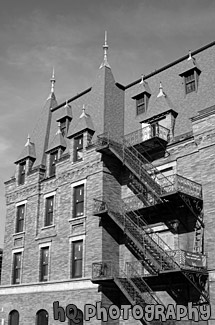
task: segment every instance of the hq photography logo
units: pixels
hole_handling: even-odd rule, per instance
[[[109,319],[116,320],[120,318],[124,320],[129,320],[132,316],[135,320],[139,320],[143,319],[149,322],[156,320],[159,320],[163,322],[170,320],[174,320],[179,321],[183,319],[191,320],[196,322],[201,321],[206,321],[210,319],[211,315],[211,310],[210,305],[206,305],[193,306],[192,302],[188,302],[188,306],[170,304],[165,307],[162,305],[147,305],[143,308],[142,306],[138,305],[130,306],[132,305],[121,305],[120,309],[117,305],[111,305],[107,308],[102,306],[101,302],[96,302],[96,305],[90,304],[85,304],[83,311],[79,309],[76,305],[72,304],[67,305],[65,309],[59,305],[59,301],[55,301],[53,304],[53,310],[54,320],[58,320],[61,322],[65,322],[68,318],[74,325],[81,323],[82,320],[89,321],[93,319],[101,320],[106,323]]]

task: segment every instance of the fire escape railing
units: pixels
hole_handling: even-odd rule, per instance
[[[141,143],[142,142],[146,141],[155,137],[157,137],[167,142],[169,141],[169,138],[170,130],[158,124],[153,124],[145,127],[134,132],[128,134],[124,136],[125,141],[130,143],[133,146]]]
[[[110,204],[104,201],[103,197],[94,199],[94,214],[101,214],[107,212],[108,214],[129,237],[138,247],[138,249],[141,249],[143,254],[147,254],[152,259],[155,264],[155,269],[157,269],[157,272],[168,270],[174,270],[182,268],[191,269],[195,270],[200,268],[197,267],[187,266],[182,263],[184,258],[184,254],[182,250],[175,251],[171,249],[165,241],[155,232],[153,232],[149,225],[145,222],[143,218],[134,211],[122,200],[118,201],[117,205],[117,209],[113,208],[111,202]]]

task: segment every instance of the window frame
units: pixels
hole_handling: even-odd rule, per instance
[[[70,274],[70,278],[73,279],[79,278],[83,278],[83,274],[84,254],[84,238],[82,237],[80,238],[73,238],[70,243],[71,247],[71,261]],[[81,244],[81,258],[79,258],[75,259],[75,254],[76,252],[75,245],[79,244],[80,242]],[[77,263],[75,262],[78,262],[81,261],[81,267],[77,267],[77,269],[76,269]],[[78,273],[76,276],[76,271],[79,268],[81,271],[81,273]]]
[[[14,325],[14,321],[12,319],[13,314],[16,314],[17,318],[17,321],[15,325],[19,325],[19,320],[20,316],[19,318],[19,312],[15,309],[14,309],[10,311],[8,315],[8,324],[10,325]]]
[[[198,83],[199,79],[200,71],[194,68],[192,69],[187,71],[182,74],[184,75],[180,75],[183,77],[184,81],[184,87],[185,95],[187,95],[193,92],[197,92],[198,88]],[[190,85],[195,85],[194,86],[194,87],[192,86],[189,88]],[[191,75],[193,76],[192,79],[190,79]]]
[[[17,285],[21,284],[22,274],[22,263],[23,253],[23,249],[17,249],[19,250],[14,250],[12,253],[12,271],[11,284],[13,285]],[[20,256],[20,265],[18,265],[17,260],[17,256]],[[16,277],[17,269],[18,271],[19,277]],[[17,280],[18,278],[18,282]]]
[[[145,92],[140,94],[135,97],[136,103],[136,116],[138,116],[142,114],[146,113],[148,105],[149,97],[149,95]]]
[[[74,137],[74,148],[73,161],[75,162],[82,161],[83,159],[83,150],[84,134],[82,133]],[[76,143],[81,139],[81,143],[80,145]],[[80,153],[80,158],[79,156]]]
[[[43,212],[44,210],[43,219],[43,223],[42,228],[51,227],[55,226],[54,225],[54,222],[56,206],[56,191],[52,191],[54,192],[51,192],[44,194],[44,205]],[[53,209],[52,220],[52,224],[48,225],[46,225],[47,218],[46,214],[47,210],[47,199],[51,198],[49,197],[53,197]]]
[[[26,161],[23,161],[19,163],[19,168],[18,181],[18,185],[22,185],[25,184],[26,168]]]
[[[40,247],[40,258],[39,275],[39,282],[48,282],[49,280],[49,272],[50,256],[50,245],[47,244]],[[47,262],[45,261],[44,261],[43,257],[44,257],[43,253],[46,249],[48,252]],[[47,274],[45,274],[43,270],[44,266],[46,267],[47,265]]]
[[[54,223],[54,206],[55,196],[53,195],[51,195],[45,198],[45,212],[44,227],[48,227],[53,225]],[[51,203],[49,206],[49,202]]]
[[[73,218],[75,219],[81,217],[83,217],[85,213],[85,184],[83,183],[80,184],[73,187]],[[83,193],[84,194],[78,195],[77,191],[80,189],[81,189]],[[81,207],[81,214],[77,214],[79,213],[79,207],[78,209],[79,204]],[[80,196],[80,200],[79,198]]]
[[[16,227],[15,232],[16,234],[20,233],[24,231],[24,225],[25,215],[25,211],[26,207],[25,204],[21,204],[16,207],[17,211],[16,212]],[[20,228],[20,223],[23,226],[21,227]],[[23,210],[23,213],[19,211],[22,210]]]
[[[56,163],[58,160],[58,150],[53,150],[55,151],[50,152],[49,163],[49,177],[54,177],[56,174]]]

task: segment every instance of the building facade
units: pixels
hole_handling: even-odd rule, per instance
[[[91,87],[58,105],[55,95],[55,76],[51,77],[51,92],[41,112],[38,122],[16,161],[16,175],[5,182],[7,210],[2,275],[0,291],[0,307],[2,324],[40,325],[65,323],[75,325],[74,314],[80,320],[79,324],[168,324],[215,324],[215,260],[214,256],[215,170],[215,42],[190,53],[170,64],[125,86],[116,82],[107,59],[108,44],[105,40],[103,61]],[[123,306],[141,306],[143,311],[147,305],[161,306],[165,312],[171,304],[187,306],[191,303],[196,308],[211,306],[212,312],[209,321],[203,317],[188,319],[189,315],[177,320],[148,321],[134,316],[132,307],[127,318],[116,313]],[[93,306],[88,311],[92,316],[86,321],[86,305],[95,305],[99,301],[108,313],[106,320],[104,310],[93,317]]]

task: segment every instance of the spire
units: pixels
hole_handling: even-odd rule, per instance
[[[51,93],[54,93],[54,88],[56,80],[55,81],[55,77],[54,66],[53,69],[51,80],[50,78],[51,84]]]
[[[100,69],[105,66],[110,68],[110,66],[107,59],[108,46],[107,41],[107,31],[105,31],[105,44],[103,46],[104,56],[103,61],[100,67]]]
[[[141,78],[140,85],[143,84],[144,84],[144,77],[142,73]]]
[[[157,98],[163,96],[165,97],[166,96],[164,92],[163,91],[163,87],[161,82],[160,81],[159,91],[159,95],[158,93]]]

